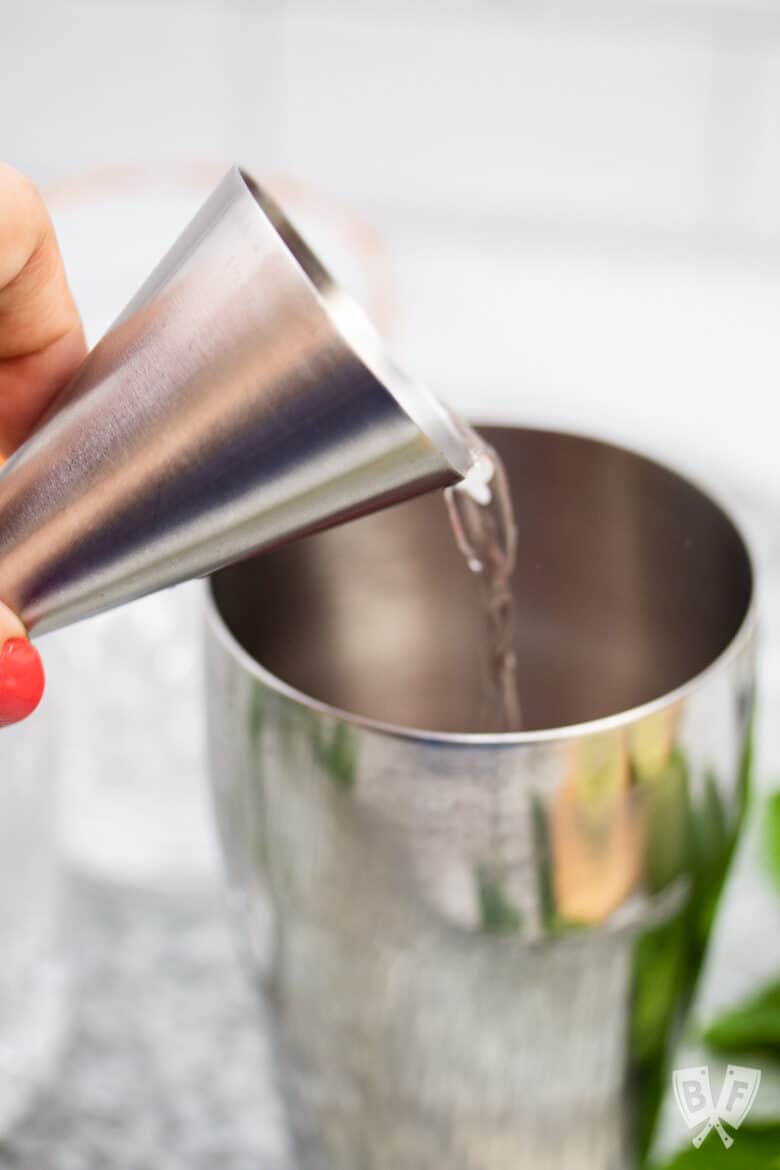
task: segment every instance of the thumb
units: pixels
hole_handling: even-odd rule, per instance
[[[21,443],[84,357],[85,343],[78,314],[71,295],[53,226],[41,197],[29,180],[0,162],[0,456],[9,454]]]

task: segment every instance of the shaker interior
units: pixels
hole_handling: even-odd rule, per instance
[[[747,616],[753,587],[749,557],[737,530],[724,512],[693,485],[652,461],[601,442],[552,432],[490,427],[481,430],[505,460],[512,486],[519,533],[515,586],[521,698],[527,730],[562,727],[618,713],[667,694],[703,670],[725,650]],[[482,694],[483,631],[477,584],[455,547],[441,494],[435,493],[229,567],[213,577],[216,606],[234,636],[267,670],[301,691],[341,709],[386,722],[442,732],[479,732]]]

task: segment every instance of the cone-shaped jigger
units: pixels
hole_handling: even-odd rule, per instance
[[[242,556],[456,480],[473,462],[467,433],[429,393],[408,381],[388,360],[376,335],[355,305],[339,290],[273,202],[247,177],[235,168],[229,172],[127,308],[89,356],[36,431],[0,472],[0,598],[38,632],[52,629],[194,576],[203,575]]]

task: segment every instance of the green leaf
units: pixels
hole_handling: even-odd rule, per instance
[[[358,757],[357,737],[347,724],[336,723],[329,735],[321,726],[316,717],[312,727],[314,747],[317,757],[336,785],[345,790],[351,789],[355,782]]]
[[[753,700],[744,746],[739,769],[739,784],[741,792],[741,815],[737,829],[741,828],[742,820],[744,820],[745,813],[750,803],[753,789],[753,767],[755,728],[755,700]]]
[[[522,921],[520,913],[511,903],[502,889],[499,878],[483,866],[477,873],[477,884],[482,926],[485,930],[495,932],[515,932],[520,929]]]
[[[648,820],[645,880],[650,893],[654,893],[663,889],[691,867],[691,825],[688,768],[682,753],[675,749],[662,771],[652,777],[638,780],[638,784],[646,795]]]
[[[534,847],[534,859],[537,879],[542,920],[545,927],[551,929],[556,917],[556,910],[554,893],[550,833],[547,815],[542,798],[534,792],[531,799],[532,828]]]
[[[716,1132],[711,1132],[699,1150],[692,1146],[674,1157],[671,1161],[661,1164],[655,1164],[654,1170],[780,1170],[780,1122],[765,1124],[745,1126],[732,1135],[736,1138],[731,1150],[726,1150]]]
[[[638,942],[635,961],[635,978],[634,1007],[632,1021],[632,1051],[635,1061],[639,1063],[656,1058],[662,1050],[669,1025],[675,1014],[686,973],[684,922],[680,917],[646,935]]]
[[[768,1050],[780,1054],[780,981],[768,986],[746,1001],[719,1017],[704,1033],[704,1040],[710,1047],[721,1051],[736,1052],[752,1050]]]
[[[650,932],[639,940],[635,957],[634,984],[634,998],[631,1026],[631,1043],[632,1065],[639,1089],[639,1108],[636,1120],[638,1146],[643,1157],[648,1151],[666,1085],[667,1053],[686,994],[686,982],[689,978],[686,927],[685,918],[680,916]]]
[[[675,751],[651,798],[649,850],[647,879],[649,887],[661,888],[678,874],[687,874],[691,882],[689,901],[679,918],[644,936],[637,947],[632,1024],[632,1066],[639,1087],[638,1140],[643,1158],[650,1147],[660,1105],[668,1080],[669,1053],[695,992],[719,900],[737,840],[751,786],[752,730],[751,724],[740,763],[737,815],[729,822],[715,775],[708,772],[692,809],[685,758]]]
[[[765,831],[769,864],[776,883],[780,888],[780,790],[768,798],[765,816]]]
[[[729,829],[727,816],[716,778],[712,772],[707,771],[698,803],[691,817],[693,848],[693,872],[694,886],[691,897],[691,918],[692,940],[700,955],[704,953],[715,918],[722,890],[734,850],[742,815],[742,801],[738,808],[737,823],[733,829]]]

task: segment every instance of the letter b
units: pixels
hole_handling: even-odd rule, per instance
[[[687,1080],[683,1082],[683,1090],[688,1111],[692,1114],[698,1113],[706,1106],[706,1099],[700,1082],[696,1080]]]

